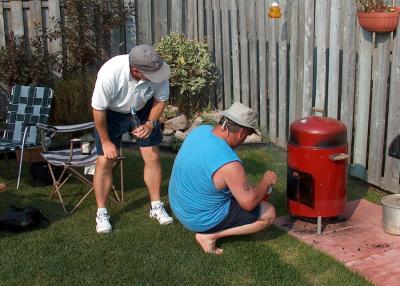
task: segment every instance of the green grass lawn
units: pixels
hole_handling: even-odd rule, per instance
[[[74,215],[65,216],[57,200],[48,198],[51,187],[32,187],[27,168],[23,175],[22,185],[18,191],[12,189],[15,184],[15,170],[8,168],[4,160],[0,160],[0,181],[12,185],[10,190],[0,193],[0,212],[4,212],[10,205],[39,207],[51,223],[47,228],[19,234],[0,231],[0,285],[7,285],[370,285],[367,281],[330,257],[291,237],[274,226],[257,234],[223,239],[218,243],[224,250],[224,254],[220,257],[204,254],[194,240],[194,235],[185,229],[177,222],[172,225],[162,226],[148,218],[148,197],[143,181],[143,163],[137,151],[126,151],[125,179],[126,183],[125,202],[122,206],[112,202],[108,204],[114,231],[111,235],[99,235],[95,233],[95,217],[96,207],[93,194]],[[252,182],[256,182],[266,169],[275,170],[280,178],[271,200],[272,204],[276,206],[278,216],[286,215],[286,153],[274,147],[246,148],[238,150]],[[376,202],[382,194],[369,190],[366,184],[355,180],[349,180],[348,199],[366,198]],[[167,191],[168,181],[174,159],[174,155],[164,154],[162,160],[164,176],[162,191],[163,200],[167,202]],[[78,194],[84,190],[78,182],[74,181],[64,190],[66,202],[76,201]]]

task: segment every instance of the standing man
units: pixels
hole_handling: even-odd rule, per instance
[[[169,224],[174,221],[165,210],[160,198],[160,191],[162,179],[159,146],[162,140],[160,125],[158,121],[164,109],[169,96],[169,82],[170,68],[159,56],[152,46],[146,44],[134,47],[129,54],[116,56],[107,61],[99,70],[91,103],[96,130],[96,141],[97,155],[96,168],[93,181],[97,205],[96,228],[97,233],[110,233],[112,230],[106,205],[112,185],[112,167],[115,159],[119,154],[118,150],[123,133],[130,131],[135,137],[144,161],[144,181],[148,189],[151,203],[150,212],[150,217],[157,219],[160,224]],[[130,111],[132,106],[140,120],[141,125],[134,130],[131,122]]]
[[[227,110],[222,112],[222,117],[218,125],[214,128],[209,125],[203,125],[193,130],[184,141],[175,160],[169,185],[169,198],[172,209],[177,218],[185,227],[194,232],[197,241],[206,253],[222,254],[222,250],[216,247],[217,239],[228,236],[249,234],[257,232],[272,224],[275,217],[275,208],[264,200],[273,191],[270,187],[276,183],[277,177],[274,172],[266,171],[258,184],[253,186],[248,181],[242,162],[233,149],[242,144],[247,136],[255,132],[257,124],[257,113],[240,103],[235,103]]]

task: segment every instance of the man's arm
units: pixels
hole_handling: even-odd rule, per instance
[[[100,138],[104,155],[105,158],[109,159],[113,159],[117,157],[118,155],[118,151],[116,147],[112,142],[109,137],[108,133],[106,117],[106,112],[103,110],[97,110],[93,108],[93,116],[96,128],[96,130]]]
[[[134,131],[134,135],[138,137],[139,138],[146,138],[150,135],[153,130],[153,125],[151,121],[155,121],[154,122],[158,121],[167,103],[166,101],[162,101],[154,100],[153,103],[152,108],[149,115],[148,120],[145,124],[140,126],[136,129]]]
[[[239,161],[234,161],[223,166],[214,174],[213,178],[215,186],[219,189],[221,189],[227,186],[242,208],[249,211],[256,207],[265,196],[268,188],[276,183],[277,177],[275,173],[270,171],[266,171],[263,177],[258,184],[254,186],[249,183],[247,179],[243,165]]]

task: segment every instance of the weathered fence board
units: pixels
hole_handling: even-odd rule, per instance
[[[22,2],[20,1],[12,1],[10,2],[11,12],[11,28],[16,36],[22,36],[24,35],[24,31],[23,18],[24,20],[23,13]]]
[[[303,116],[316,115],[338,118],[347,126],[349,153],[350,173],[386,190],[399,193],[400,160],[390,158],[387,150],[391,141],[400,133],[400,100],[398,93],[400,86],[400,32],[383,35],[375,35],[361,29],[357,21],[355,1],[343,0],[281,0],[282,18],[272,20],[266,14],[273,0],[170,0],[166,1],[150,0],[134,0],[137,14],[126,23],[125,31],[114,31],[110,46],[113,50],[110,54],[126,52],[138,43],[153,43],[169,32],[180,32],[193,39],[207,39],[208,47],[221,76],[215,92],[211,89],[209,95],[214,107],[221,109],[228,107],[233,101],[239,101],[259,111],[260,128],[270,141],[284,147],[287,141],[289,125]],[[12,30],[17,34],[32,37],[35,32],[35,23],[42,28],[51,28],[50,18],[61,16],[60,0],[48,1],[33,0],[15,1],[0,1],[0,46],[5,46],[6,35]],[[61,41],[50,43],[50,52],[61,49]],[[130,0],[120,0],[126,4]]]
[[[222,38],[223,48],[222,46],[223,54],[223,72],[224,78],[223,76],[224,90],[224,106],[229,107],[232,102],[231,96],[232,96],[231,86],[232,82],[231,71],[231,52],[230,33],[229,24],[228,9],[230,5],[228,6],[230,0],[221,0],[222,32]]]
[[[385,120],[387,97],[387,86],[389,70],[390,42],[390,34],[386,33],[386,34],[375,34],[376,42],[376,47],[373,54],[373,85],[372,92],[371,113],[369,141],[368,172],[368,181],[375,185],[380,185],[380,181],[382,172],[383,152],[384,146]]]
[[[299,42],[298,44],[299,36],[299,12],[298,14],[299,5],[298,1],[291,3],[289,11],[290,15],[289,48],[289,110],[288,108],[289,116],[289,125],[296,119],[298,118],[297,113],[298,105],[298,98],[299,94],[298,89],[298,68],[299,54],[298,56],[299,48]]]
[[[137,45],[136,32],[136,20],[135,15],[128,15],[128,17],[125,24],[125,38],[124,36],[126,43],[125,42],[126,50],[126,51],[130,51],[130,49]],[[130,1],[131,0],[124,0],[125,5],[127,8]]]
[[[173,19],[173,21],[171,21],[171,31],[174,32],[182,33],[184,32],[183,27],[183,5],[182,0],[171,0],[171,19]],[[211,2],[211,0],[206,1]]]
[[[206,21],[207,37],[206,37],[208,45],[208,49],[212,55],[214,52],[214,41],[213,34],[214,36],[213,21],[212,0],[205,0],[206,2],[206,6],[205,4],[206,10]]]
[[[196,5],[196,0],[187,0],[188,11],[187,14],[187,21],[186,19],[187,25],[187,37],[190,39],[197,39],[197,36],[195,32],[195,27],[196,25],[195,20],[195,16],[197,12]]]
[[[161,40],[162,36],[166,35],[168,32],[168,23],[167,16],[168,8],[167,1],[156,1],[157,5],[154,5],[154,41],[157,42]]]
[[[257,46],[256,23],[256,13],[255,8],[256,10],[255,0],[246,0],[247,6],[247,16],[246,14],[248,36],[249,52],[249,60],[250,66],[249,64],[250,80],[250,102],[249,106],[258,111],[259,98],[258,85],[258,74],[257,61],[258,61],[256,44]]]
[[[371,80],[372,58],[373,43],[372,42],[372,33],[366,31],[360,28],[357,28],[360,34],[359,41],[358,81],[357,82],[355,114],[355,121],[354,142],[352,174],[365,180],[367,176],[366,172],[367,160],[367,147],[368,129],[370,102],[370,84]]]
[[[329,68],[328,75],[329,73],[328,90],[328,104],[327,113],[328,117],[331,117],[337,119],[338,117],[338,108],[339,86],[339,64],[340,42],[339,34],[340,32],[340,0],[331,1],[330,18],[331,19],[330,26],[329,55]]]
[[[246,27],[246,5],[245,1],[238,0],[239,12],[240,42],[241,76],[241,83],[242,87],[241,92],[241,102],[248,106],[250,105],[249,82],[249,73],[248,50],[248,37]]]
[[[216,65],[219,70],[221,77],[218,85],[216,94],[217,94],[215,101],[216,107],[219,109],[223,109],[223,88],[222,86],[223,82],[223,78],[224,72],[223,74],[222,53],[222,46],[221,23],[221,17],[220,4],[220,0],[213,0],[214,31],[215,35],[214,37],[215,41],[214,52]]]
[[[51,30],[55,29],[56,21],[61,18],[60,4],[60,0],[51,0],[53,1],[48,1],[48,21],[47,28]],[[50,42],[50,46],[49,51],[50,53],[54,53],[58,52],[62,50],[62,41],[60,38]]]
[[[327,87],[327,52],[329,33],[326,32],[329,30],[329,23],[330,19],[328,11],[329,11],[329,1],[323,0],[316,0],[315,23],[316,27],[315,29],[315,33],[316,65],[316,90],[314,110],[316,115],[326,115],[325,104],[326,93]]]
[[[268,115],[267,110],[267,62],[266,53],[267,49],[266,44],[266,26],[265,0],[258,0],[257,5],[257,16],[258,24],[257,22],[259,43],[258,42],[259,56],[258,62],[259,68],[259,106],[260,128],[265,134],[267,130],[267,119]],[[240,93],[238,98],[235,95],[235,101],[240,101]],[[240,86],[236,88],[240,90]]]
[[[197,16],[198,24],[198,37],[199,41],[203,41],[205,37],[205,19],[204,14],[205,16],[204,5],[204,0],[198,0],[198,18]],[[227,4],[229,4],[228,2]]]
[[[146,43],[151,43],[153,42],[152,37],[152,23],[151,18],[152,20],[151,11],[151,0],[137,0],[137,11],[138,25],[137,29],[138,33],[138,40],[139,44]]]
[[[303,105],[302,114],[303,116],[307,116],[311,115],[312,111],[312,104],[313,90],[312,92],[313,84],[313,63],[314,41],[314,5],[313,0],[305,0],[304,5],[308,7],[305,10],[305,18],[304,50],[304,58],[303,69],[304,71],[302,104]]]
[[[0,48],[3,47],[5,47],[5,26],[3,6],[3,2],[0,1]]]
[[[40,0],[33,0],[35,1],[30,1],[29,11],[29,15],[30,19],[29,18],[28,24],[29,38],[32,39],[35,35],[39,33],[42,26],[42,13]]]
[[[282,15],[279,22],[279,33],[278,31],[279,39],[279,69],[278,78],[279,82],[278,87],[278,101],[279,105],[278,112],[278,129],[277,144],[282,147],[286,147],[287,131],[287,123],[286,119],[287,109],[287,73],[288,75],[287,66],[287,60],[288,28],[287,10],[288,0],[283,0],[279,3],[281,4]]]
[[[270,25],[270,39],[268,47],[269,56],[268,61],[269,61],[268,68],[268,85],[269,91],[268,96],[269,118],[269,138],[272,143],[277,143],[277,138],[278,132],[277,128],[278,102],[278,68],[277,47],[278,43],[277,28],[277,20],[273,20],[269,19],[267,24]]]
[[[347,126],[347,138],[349,149],[347,150],[350,158],[352,154],[352,148],[351,150],[352,143],[354,103],[355,84],[356,50],[355,51],[356,43],[356,17],[355,10],[356,12],[355,2],[352,1],[342,0],[344,10],[342,8],[343,16],[343,57],[342,80],[341,103],[341,107],[340,120]]]
[[[232,70],[233,92],[233,97],[234,101],[240,102],[240,89],[241,83],[240,76],[241,78],[240,71],[240,64],[239,41],[239,28],[238,15],[238,11],[237,0],[231,1],[231,27],[232,49]]]

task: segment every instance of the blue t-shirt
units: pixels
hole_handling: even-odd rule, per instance
[[[224,140],[214,135],[212,132],[213,127],[209,125],[203,125],[193,130],[187,137],[181,147],[174,163],[169,186],[169,199],[172,210],[180,222],[188,229],[195,232],[201,232],[206,231],[215,226],[224,219],[228,212],[232,195],[228,189],[220,190],[215,188],[213,180],[213,175],[219,168],[228,163],[234,161],[242,162],[234,151]]]

